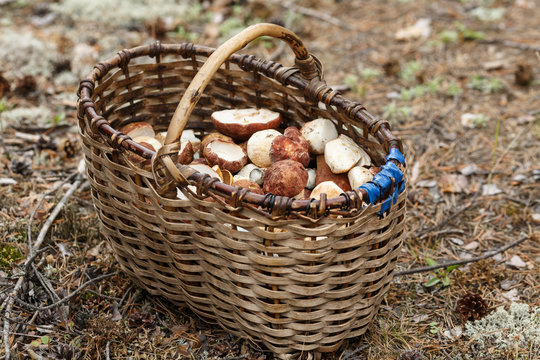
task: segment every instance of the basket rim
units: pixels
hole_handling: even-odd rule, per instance
[[[89,129],[91,133],[99,133],[114,149],[126,150],[148,159],[153,159],[157,153],[134,141],[129,137],[113,128],[108,121],[96,111],[92,98],[96,82],[100,80],[115,67],[126,71],[131,59],[147,56],[154,59],[159,63],[162,55],[179,55],[185,58],[191,58],[197,55],[208,57],[217,49],[192,43],[176,43],[164,44],[156,40],[156,42],[119,51],[116,55],[104,61],[98,62],[88,76],[81,81],[77,92],[78,98],[78,118],[80,127]],[[254,55],[242,54],[232,54],[227,61],[238,65],[242,70],[258,72],[286,86],[291,86],[303,91],[305,99],[324,103],[327,106],[333,106],[344,112],[353,125],[374,136],[383,147],[387,154],[394,149],[402,152],[401,140],[392,134],[389,123],[374,116],[360,103],[349,100],[327,85],[323,79],[306,80],[300,75],[297,68],[286,67],[279,63],[258,58]],[[243,191],[219,181],[213,181],[207,188],[228,197],[241,195],[239,201],[260,206],[275,215],[287,214],[293,211],[305,211],[307,215],[311,214],[318,217],[331,209],[345,210],[362,208],[362,202],[368,204],[369,194],[365,189],[359,188],[344,192],[340,196],[326,199],[326,194],[322,194],[321,199],[300,200],[272,194],[260,195],[247,190]],[[205,176],[186,165],[179,167],[189,174],[186,178],[196,183],[203,183]],[[404,174],[405,163],[394,158],[387,159],[387,163],[399,166]],[[391,198],[393,191],[386,191],[378,200],[382,202]],[[269,215],[264,210],[262,214]]]

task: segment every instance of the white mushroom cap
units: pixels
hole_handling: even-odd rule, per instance
[[[190,167],[199,172],[210,175],[212,177],[213,177],[217,178],[221,180],[221,179],[220,175],[209,166],[204,164],[189,164]]]
[[[210,165],[217,165],[222,169],[226,169],[233,173],[235,173],[242,169],[247,164],[247,156],[241,146],[238,145],[231,141],[223,140],[218,138],[208,143],[203,150],[203,153]]]
[[[119,130],[133,139],[137,137],[143,136],[154,137],[155,133],[152,127],[149,123],[145,122],[134,122],[129,124],[122,126]]]
[[[218,131],[235,139],[236,140],[246,140],[256,132],[267,129],[275,129],[281,124],[281,117],[280,113],[272,111],[268,109],[260,108],[262,109],[248,108],[246,109],[229,109],[214,112],[211,117],[214,125]]]
[[[338,133],[336,127],[332,121],[327,119],[322,118],[318,118],[318,119],[305,123],[301,130],[300,130],[303,137],[308,141],[310,148],[310,152],[314,154],[323,154],[325,150],[326,143],[338,137]]]
[[[258,168],[255,164],[251,163],[247,163],[234,177],[234,181],[244,178],[245,179],[249,179],[250,177],[250,173],[253,169]]]
[[[183,130],[180,139],[181,142],[185,141],[189,141],[194,145],[198,144],[202,141],[200,139],[195,136],[194,130],[190,129],[186,130]]]
[[[311,190],[315,187],[316,181],[316,169],[310,168],[307,169],[308,175],[308,180],[306,186],[306,188]]]
[[[247,143],[247,153],[249,158],[253,163],[259,167],[264,168],[270,167],[272,164],[270,157],[270,149],[273,141],[275,137],[281,135],[277,130],[271,129],[255,132],[249,139]]]
[[[327,197],[327,198],[331,198],[340,196],[340,194],[344,192],[340,187],[333,182],[331,181],[325,181],[316,186],[313,190],[310,195],[310,198],[313,198],[319,200],[322,193],[326,193]]]
[[[138,143],[144,143],[148,144],[152,146],[154,151],[158,151],[162,146],[161,142],[160,142],[152,136],[140,136],[133,138],[134,139],[132,140]]]
[[[358,187],[372,180],[374,175],[373,174],[370,170],[362,166],[354,166],[348,173],[348,177],[350,184],[353,189]]]
[[[356,165],[362,166],[363,165],[371,165],[371,160],[368,154],[361,148],[349,137],[345,135],[341,135],[337,138],[326,143],[324,157],[325,155],[325,161],[332,172],[336,174],[344,173],[348,171]]]

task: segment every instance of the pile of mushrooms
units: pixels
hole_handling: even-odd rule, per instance
[[[380,168],[374,166],[368,154],[349,137],[343,134],[339,135],[334,122],[328,119],[320,118],[307,122],[299,129],[295,127],[288,127],[281,131],[281,114],[267,109],[249,109],[224,110],[215,112],[211,116],[215,129],[219,131],[212,133],[201,139],[197,138],[192,130],[184,130],[180,139],[181,147],[178,156],[179,163],[188,165],[200,172],[206,173],[232,186],[240,186],[260,194],[268,193],[300,199],[320,199],[321,193],[326,193],[328,198],[339,196],[342,193],[370,181]],[[156,151],[163,146],[165,133],[156,133],[150,124],[143,122],[134,122],[120,128],[121,131],[146,148]],[[129,161],[140,166],[149,166],[148,161],[134,154],[128,157]],[[179,191],[179,199],[187,198]]]

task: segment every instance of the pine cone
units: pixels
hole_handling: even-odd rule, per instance
[[[456,310],[461,316],[464,321],[472,321],[480,319],[487,314],[488,308],[486,301],[478,294],[466,293],[457,303]]]

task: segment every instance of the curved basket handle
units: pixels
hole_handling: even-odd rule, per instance
[[[262,23],[248,27],[216,49],[199,70],[186,90],[181,100],[172,117],[164,143],[166,145],[176,142],[180,137],[192,111],[212,77],[222,64],[234,53],[243,48],[258,37],[265,36],[269,36],[280,39],[288,44],[296,56],[296,64],[304,78],[311,79],[320,75],[319,69],[313,57],[308,53],[301,40],[291,31],[283,27],[274,24],[266,23]]]

